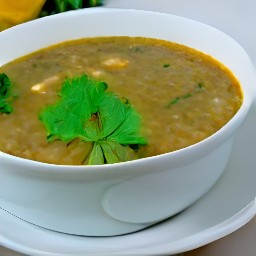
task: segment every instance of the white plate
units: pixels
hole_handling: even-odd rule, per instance
[[[57,256],[100,255],[119,255],[123,253],[128,254],[147,255],[172,254],[180,253],[194,249],[220,238],[236,230],[245,224],[256,215],[256,206],[255,202],[256,190],[256,174],[255,170],[256,160],[255,154],[256,150],[256,138],[255,134],[256,118],[256,105],[251,110],[247,120],[237,135],[237,138],[230,162],[223,175],[214,188],[196,203],[192,206],[178,215],[155,226],[140,232],[122,236],[103,238],[83,237],[68,235],[47,230],[33,225],[23,221],[0,209],[0,244],[13,250],[33,256],[39,255]]]

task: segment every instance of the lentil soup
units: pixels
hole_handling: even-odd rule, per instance
[[[11,80],[17,97],[13,103],[13,114],[0,114],[0,150],[13,155],[47,163],[80,165],[84,159],[86,143],[77,139],[74,143],[68,144],[62,141],[47,142],[45,128],[38,118],[39,113],[45,106],[55,103],[58,98],[58,93],[65,78],[86,74],[94,79],[107,82],[109,90],[122,97],[127,98],[142,116],[142,132],[148,141],[148,145],[141,147],[137,153],[138,157],[145,157],[157,155],[177,150],[196,143],[215,133],[231,119],[241,106],[242,100],[242,93],[239,83],[228,69],[209,56],[190,48],[174,43],[156,39],[135,37],[98,37],[69,41],[43,49],[4,65],[0,69],[0,73],[6,73]]]

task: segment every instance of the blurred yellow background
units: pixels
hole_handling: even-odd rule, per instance
[[[45,0],[25,0],[19,1],[1,0],[0,3],[0,31],[21,23],[34,19],[38,16],[45,2]]]

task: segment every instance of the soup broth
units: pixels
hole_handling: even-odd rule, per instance
[[[46,142],[46,129],[38,117],[39,113],[45,106],[55,103],[58,99],[58,93],[65,78],[85,74],[98,80],[106,82],[110,91],[128,99],[142,117],[142,134],[148,139],[148,145],[141,147],[137,153],[139,158],[157,155],[177,150],[194,144],[206,138],[216,132],[228,122],[240,108],[242,101],[242,93],[238,82],[229,70],[211,57],[195,50],[178,44],[155,39],[135,37],[98,37],[66,42],[43,49],[18,59],[1,67],[0,73],[6,73],[12,81],[15,93],[17,97],[13,104],[14,111],[10,114],[0,114],[0,150],[13,155],[47,163],[80,165],[84,158],[85,142],[78,140],[69,145],[63,141]]]

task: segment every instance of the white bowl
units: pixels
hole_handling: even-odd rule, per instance
[[[196,201],[212,187],[221,175],[228,161],[232,148],[232,143],[235,133],[244,120],[255,97],[255,89],[256,79],[253,65],[246,53],[240,45],[224,33],[211,27],[198,22],[168,14],[164,14],[145,11],[98,8],[90,8],[85,10],[69,12],[40,19],[17,26],[0,33],[0,66],[16,58],[44,47],[63,41],[85,37],[100,36],[114,36],[119,35],[152,37],[181,43],[211,55],[229,68],[235,75],[240,82],[244,93],[244,101],[236,115],[220,130],[208,138],[192,146],[173,152],[157,156],[118,164],[98,166],[60,166],[37,162],[16,157],[0,152],[0,207],[20,218],[37,225],[53,230],[72,234],[94,236],[106,236],[123,234],[143,229],[178,213]]]

